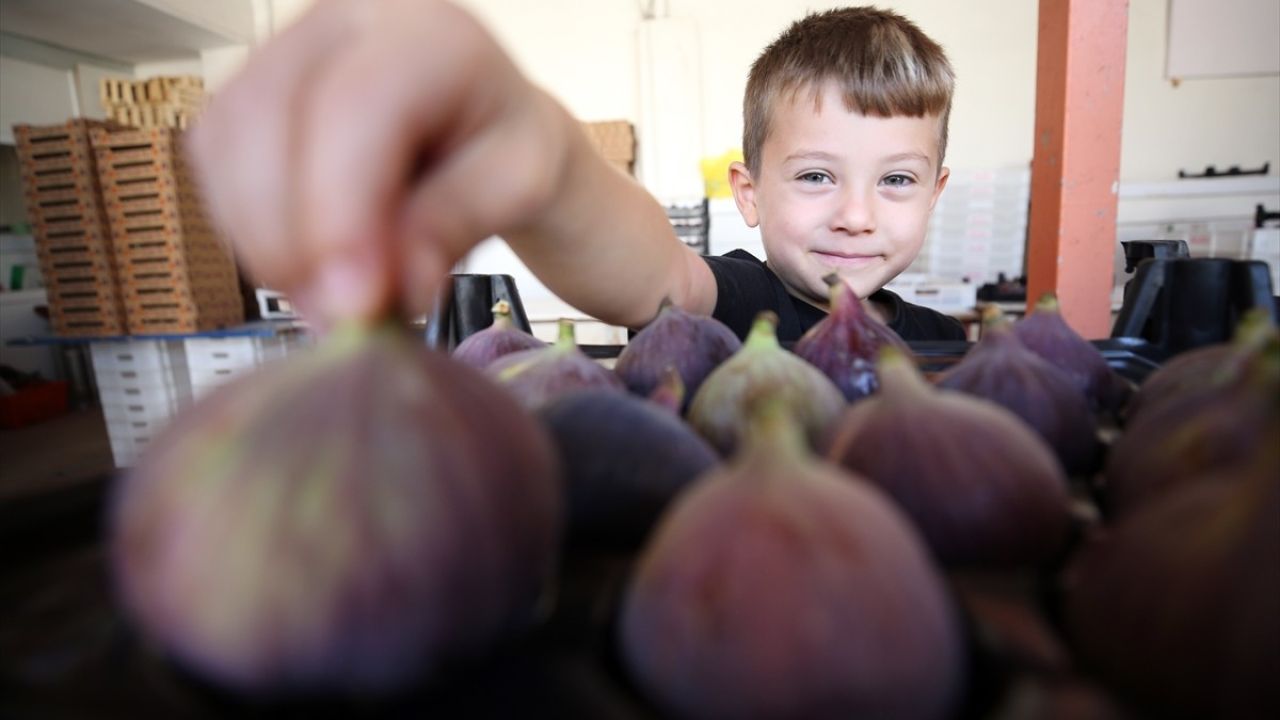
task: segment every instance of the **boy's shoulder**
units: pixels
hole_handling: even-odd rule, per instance
[[[778,337],[782,342],[796,341],[806,331],[827,316],[826,312],[791,296],[781,281],[765,263],[747,251],[739,249],[720,256],[704,256],[705,260],[712,271],[717,283],[717,301],[713,316],[725,324],[741,338],[745,338],[755,318],[761,311],[770,310],[779,315]],[[956,319],[930,309],[907,302],[893,292],[882,289],[872,295],[872,300],[887,310],[887,325],[906,340],[965,340],[967,336],[962,324]]]

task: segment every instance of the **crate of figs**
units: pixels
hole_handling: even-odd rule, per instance
[[[764,313],[743,342],[717,321],[666,305],[607,368],[576,347],[570,323],[550,345],[514,328],[500,303],[493,324],[448,352],[428,349],[397,325],[340,329],[283,362],[264,365],[213,390],[170,423],[129,472],[112,483],[101,542],[28,570],[22,603],[0,643],[8,707],[62,717],[84,712],[120,717],[989,718],[1275,718],[1280,696],[1280,339],[1268,316],[1247,316],[1230,343],[1187,351],[1144,377],[1127,377],[1064,322],[1052,296],[1016,324],[988,311],[981,341],[939,371],[869,313],[847,287],[835,281],[830,315],[789,348],[777,342],[774,316]]]

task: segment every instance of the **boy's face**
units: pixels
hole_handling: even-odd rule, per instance
[[[838,87],[830,83],[823,87],[817,110],[810,92],[797,92],[794,102],[780,101],[772,112],[770,133],[763,146],[758,177],[752,177],[744,165],[735,162],[730,177],[738,207],[749,227],[759,225],[769,265],[793,294],[825,308],[829,293],[823,277],[835,271],[863,299],[906,269],[921,249],[932,209],[947,180],[948,170],[938,171],[939,120],[936,116],[879,118],[845,110]]]

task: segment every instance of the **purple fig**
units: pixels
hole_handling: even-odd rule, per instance
[[[686,389],[678,370],[673,365],[667,367],[658,383],[649,395],[647,399],[651,402],[675,415],[679,416],[685,404],[686,394]]]
[[[246,376],[216,391],[170,423],[117,488],[111,513],[111,550],[122,603],[153,643],[219,686],[254,693],[393,692],[456,661],[469,660],[530,621],[555,568],[562,514],[562,493],[554,450],[543,429],[483,375],[389,328],[338,330],[313,350]]]
[[[744,345],[736,354],[713,371],[696,394],[690,407],[688,418],[691,425],[725,456],[731,454],[745,429],[746,422],[745,403],[755,395],[776,394],[788,409],[795,414],[811,443],[816,447],[845,405],[841,392],[821,371],[782,348],[776,337],[777,316],[766,310],[756,319]]]
[[[1205,377],[1206,391],[1193,391],[1151,407],[1133,420],[1111,448],[1105,470],[1105,496],[1110,514],[1123,515],[1165,490],[1209,474],[1229,473],[1233,468],[1252,466],[1256,456],[1277,442],[1272,419],[1280,415],[1280,336],[1271,331],[1265,346],[1247,353],[1227,365],[1223,372]]]
[[[671,499],[697,476],[720,461],[714,450],[676,415],[666,409],[625,393],[594,389],[567,394],[538,411],[559,450],[565,466],[570,538],[589,544],[609,544],[635,548],[644,540],[657,518]]]
[[[1100,351],[1068,325],[1059,312],[1058,300],[1053,293],[1047,293],[1037,302],[1035,311],[1014,324],[1013,332],[1028,348],[1066,373],[1090,402],[1094,409],[1118,413],[1133,391],[1133,385],[1113,371]]]
[[[890,328],[867,311],[853,290],[837,274],[830,274],[825,279],[830,289],[830,314],[807,331],[795,344],[793,352],[821,370],[841,389],[847,401],[854,402],[874,392],[878,386],[875,370],[875,365],[881,346],[894,345],[904,353],[911,354],[907,344]]]
[[[562,319],[559,323],[559,335],[556,343],[551,346],[508,354],[490,364],[485,371],[516,396],[526,408],[536,409],[565,393],[586,388],[602,388],[625,392],[625,387],[614,372],[588,357],[576,346],[573,321]]]
[[[501,299],[492,308],[494,319],[490,326],[465,338],[454,350],[452,355],[455,360],[482,370],[499,357],[515,352],[546,347],[548,344],[514,326],[511,319],[511,307],[507,301]]]
[[[624,599],[619,630],[624,663],[642,691],[665,711],[682,718],[944,718],[954,710],[964,675],[964,654],[956,609],[922,543],[903,515],[873,486],[811,455],[802,432],[779,396],[753,402],[750,434],[730,463],[698,479],[664,515],[642,557]]]
[[[1275,679],[1280,667],[1280,476],[1280,455],[1274,442],[1280,430],[1274,421],[1269,429],[1273,441],[1249,468],[1237,468],[1227,473],[1214,469],[1198,480],[1173,489],[1125,517],[1108,532],[1096,537],[1071,566],[1066,583],[1065,621],[1078,657],[1085,667],[1144,712],[1143,717],[1178,718],[1263,718],[1280,716],[1280,691]]]
[[[1050,560],[1063,550],[1071,522],[1066,478],[1050,447],[1014,414],[993,402],[929,386],[909,358],[890,345],[883,350],[879,366],[881,391],[848,408],[836,426],[827,456],[884,489],[917,524],[936,556],[944,563],[985,565],[1035,563]]]
[[[1025,347],[1012,331],[997,306],[989,305],[983,310],[983,337],[962,360],[945,373],[936,384],[941,388],[960,391],[997,403],[1014,413],[1048,442],[1069,475],[1084,474],[1094,469],[1098,452],[1097,424],[1088,402],[1065,373]]]
[[[615,366],[615,371],[631,392],[642,397],[648,397],[660,382],[665,369],[672,365],[676,368],[686,388],[685,403],[680,410],[686,412],[688,403],[712,370],[739,350],[742,343],[728,327],[714,318],[688,313],[665,299],[657,317],[636,334],[623,349]]]
[[[1132,423],[1141,415],[1167,401],[1175,401],[1189,393],[1214,393],[1226,378],[1237,370],[1237,365],[1264,347],[1277,330],[1269,315],[1263,310],[1255,309],[1244,316],[1230,342],[1196,348],[1177,355],[1147,377],[1125,409],[1125,423]]]

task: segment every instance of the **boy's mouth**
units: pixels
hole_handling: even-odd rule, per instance
[[[879,261],[882,256],[875,254],[863,254],[826,251],[810,250],[811,254],[822,264],[835,268],[854,268],[866,266]]]

